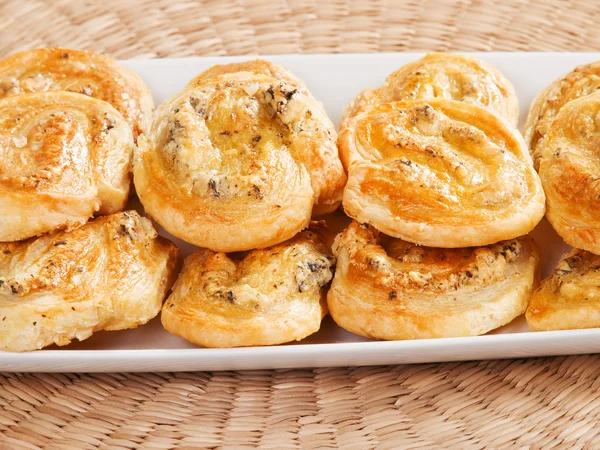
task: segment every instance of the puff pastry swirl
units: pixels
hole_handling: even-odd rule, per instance
[[[380,234],[371,227],[353,221],[347,229],[337,236],[332,250],[337,259],[336,273],[327,297],[330,314],[338,325],[353,333],[367,337],[390,340],[469,336],[482,334],[508,323],[525,312],[531,294],[536,285],[539,261],[538,249],[532,239],[525,237],[478,248],[450,249],[426,248]]]
[[[185,90],[158,108],[148,136],[142,136],[139,141],[139,153],[134,164],[134,180],[137,192],[146,210],[170,233],[195,245],[225,252],[263,248],[289,239],[308,225],[311,215],[318,215],[335,210],[339,205],[346,178],[337,150],[335,130],[320,104],[314,100],[304,85],[286,74],[284,70],[264,61],[218,66],[194,79]]]
[[[567,103],[560,110],[537,147],[541,155],[539,172],[547,199],[547,209],[546,216],[559,235],[572,246],[600,254],[600,169],[600,157],[598,150],[600,143],[600,93],[595,93]]]
[[[174,281],[178,249],[170,241],[158,236],[150,221],[132,210],[98,218],[75,230],[68,232],[58,232],[20,242],[0,244],[0,350],[13,351],[26,351],[39,349],[52,344],[66,345],[73,339],[85,340],[95,331],[134,328],[147,322],[158,314],[165,296]]]
[[[0,242],[21,240],[59,228],[70,227],[85,223],[95,212],[106,214],[121,210],[126,206],[131,180],[131,163],[134,145],[131,129],[119,113],[109,103],[79,94],[58,91],[45,93],[32,93],[0,99]]]
[[[119,111],[132,128],[135,138],[146,129],[152,113],[153,101],[150,92],[138,75],[105,56],[85,51],[60,48],[43,48],[16,53],[0,61],[0,98],[32,92],[59,91],[68,91],[87,95],[108,102]]]
[[[279,344],[301,339],[317,331],[326,312],[325,296],[326,288],[332,277],[334,259],[319,235],[318,230],[308,230],[300,233],[290,240],[266,249],[250,251],[242,260],[234,260],[222,253],[203,250],[188,257],[170,296],[165,303],[161,316],[165,329],[198,345],[209,347],[231,347]]]
[[[347,106],[343,113],[342,124],[352,117],[375,105],[397,101],[440,98],[461,101],[485,108],[503,118],[513,127],[517,126],[519,112],[518,101],[514,88],[508,79],[494,67],[476,58],[450,53],[431,53],[418,60],[403,66],[388,76],[383,85],[375,89],[366,89]]]
[[[553,121],[563,106],[569,102],[592,93],[600,88],[600,62],[580,66],[564,76],[556,80],[537,95],[532,103],[523,131],[524,137],[530,149],[536,171],[539,167],[542,151],[540,145],[543,138],[550,128]]]
[[[600,256],[579,249],[575,249],[561,259],[551,276],[541,282],[539,288],[534,292],[526,313],[527,322],[531,329],[538,331],[590,328],[600,327]]]
[[[348,171],[348,182],[343,195],[343,206],[348,215],[362,223],[369,223],[388,235],[423,245],[448,248],[486,245],[526,234],[543,218],[545,199],[540,180],[533,168],[522,136],[492,113],[476,106],[452,100],[433,99],[426,101],[395,102],[374,107],[354,117],[340,133],[339,142],[343,162]]]

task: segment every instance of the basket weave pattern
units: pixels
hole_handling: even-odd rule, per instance
[[[576,448],[600,448],[600,378],[600,356],[581,356],[537,359],[436,364],[428,365],[247,372],[77,375],[71,374],[0,374],[0,448],[12,449],[255,448],[423,449]],[[444,50],[521,51],[600,51],[600,29],[595,22],[600,15],[600,3],[591,1],[465,0],[352,1],[334,0],[131,0],[73,1],[69,0],[0,0],[0,57],[16,51],[41,46],[67,46],[105,53],[117,58],[210,55]]]
[[[594,1],[578,0],[561,1],[517,0],[451,0],[350,0],[104,0],[100,1],[44,0],[1,0],[0,5],[0,47],[2,55],[39,46],[67,46],[103,52],[117,58],[250,54],[418,51],[429,50],[532,51],[591,51],[600,49],[600,30],[596,20],[600,14],[600,4]]]

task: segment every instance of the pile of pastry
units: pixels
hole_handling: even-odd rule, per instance
[[[310,218],[337,210],[347,178],[338,154],[335,127],[304,85],[284,69],[264,61],[216,66],[194,78],[181,92],[155,109],[148,89],[137,75],[102,55],[66,49],[43,49],[15,54],[0,62],[0,350],[25,351],[87,338],[95,331],[135,328],[160,314],[165,329],[204,346],[238,346],[275,344],[301,339],[317,331],[327,310],[325,295],[333,274],[335,259],[330,251],[331,237],[324,224]],[[146,213],[172,235],[203,249],[187,258],[180,273],[176,245],[158,235],[150,219],[126,210],[132,183]]]
[[[551,275],[542,282],[532,297],[526,316],[528,324],[535,330],[571,329],[600,327],[600,61],[578,67],[540,92],[533,102],[524,129],[524,135],[530,149],[546,195],[546,217],[556,231],[566,243],[574,247],[573,251],[562,258]]]
[[[0,350],[25,351],[87,338],[95,331],[134,328],[159,315],[166,330],[201,346],[225,347],[279,344],[302,339],[318,330],[327,311],[339,326],[359,335],[383,339],[403,339],[479,335],[505,324],[526,312],[533,329],[599,326],[600,264],[600,230],[594,228],[594,205],[600,198],[595,171],[596,121],[600,121],[600,94],[585,95],[600,87],[600,64],[578,69],[543,91],[533,105],[526,129],[527,144],[517,129],[518,105],[512,84],[494,68],[471,57],[434,53],[396,70],[380,88],[363,90],[345,110],[339,133],[304,83],[283,68],[262,60],[215,66],[192,79],[182,91],[155,109],[149,91],[138,76],[104,56],[76,50],[42,49],[11,55],[0,64]],[[526,236],[546,214],[562,238],[579,249],[560,263],[553,275],[538,287],[539,253],[533,240]],[[201,248],[179,265],[176,245],[159,235],[149,217],[175,237]],[[313,220],[342,208],[353,221],[335,237],[324,221]],[[126,208],[134,189],[148,218]]]
[[[99,330],[122,330],[144,324],[157,315],[176,276],[178,250],[174,244],[158,235],[151,221],[134,211],[124,211],[130,194],[131,172],[137,142],[150,123],[153,107],[150,92],[138,76],[106,57],[86,52],[61,49],[42,49],[15,54],[0,62],[0,350],[21,351],[38,349],[52,344],[65,345],[75,338],[82,340]]]

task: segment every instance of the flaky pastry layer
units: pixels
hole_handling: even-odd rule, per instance
[[[83,340],[100,330],[119,330],[136,327],[147,322],[158,314],[165,296],[174,281],[178,250],[170,241],[158,236],[150,221],[134,211],[127,211],[96,219],[73,231],[47,234],[41,237],[13,243],[0,243],[0,351],[28,351],[42,348],[52,344],[66,345],[74,339]]]
[[[135,145],[130,127],[116,109],[104,101],[79,94],[56,91],[13,96],[0,100],[0,242],[21,240],[60,228],[69,228],[83,224],[95,213],[107,214],[122,210],[127,202],[131,181],[131,164]]]
[[[16,53],[0,61],[0,99],[11,96],[34,92],[67,91],[78,93],[106,101],[119,111],[132,128],[135,138],[146,129],[152,113],[153,101],[150,92],[138,75],[108,57],[87,51],[59,48],[42,48]]]
[[[553,121],[563,106],[569,102],[592,93],[600,88],[600,61],[590,64],[579,66],[564,76],[556,80],[537,95],[531,105],[529,113],[524,127],[523,134],[532,156],[536,170],[538,170],[542,153],[540,145],[543,138],[550,128]]]
[[[331,278],[335,260],[319,236],[318,231],[310,230],[300,233],[290,240],[266,249],[251,251],[240,260],[233,259],[222,253],[203,250],[192,255],[186,259],[183,270],[162,310],[162,322],[167,331],[180,336],[198,345],[209,347],[234,347],[278,344],[302,339],[319,330],[321,321],[327,311],[325,301],[326,289]]]
[[[539,173],[547,199],[547,209],[546,216],[559,235],[571,246],[584,249],[600,255],[600,211],[599,207],[600,191],[600,155],[597,151],[600,147],[600,93],[595,93],[572,101],[563,106],[537,147],[541,155]]]
[[[218,251],[231,252],[271,246],[290,238],[307,226],[311,216],[330,212],[338,208],[346,178],[338,153],[335,129],[320,105],[302,84],[282,69],[263,60],[215,67],[193,80],[185,90],[158,108],[149,134],[139,138],[139,153],[134,165],[134,177],[136,189],[145,208],[168,232],[193,244]]]
[[[519,114],[518,101],[514,88],[508,79],[494,67],[476,58],[450,53],[431,53],[418,60],[405,65],[389,75],[383,85],[378,88],[364,90],[345,108],[342,119],[342,126],[350,118],[375,105],[397,101],[433,99],[437,98],[461,101],[485,108],[503,118],[516,128]]]
[[[337,259],[336,273],[327,297],[330,314],[337,324],[349,331],[365,337],[389,340],[471,336],[482,334],[506,324],[525,312],[531,293],[537,284],[539,260],[538,250],[532,239],[526,237],[505,241],[485,247],[457,249],[426,248],[380,234],[372,228],[353,221],[347,229],[337,236],[333,246],[333,252]]]
[[[592,328],[600,327],[600,256],[591,253],[584,250],[574,249],[560,260],[553,273],[541,283],[539,287],[534,293],[526,313],[527,324],[535,331],[541,331]]]
[[[543,217],[545,197],[539,177],[533,168],[525,145],[520,134],[495,115],[480,107],[452,100],[433,99],[426,101],[393,102],[374,107],[352,118],[339,134],[339,145],[343,162],[348,172],[348,182],[343,194],[343,206],[348,215],[360,222],[370,224],[386,234],[422,245],[451,248],[486,245],[528,234]]]

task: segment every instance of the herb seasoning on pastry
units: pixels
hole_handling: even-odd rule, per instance
[[[524,237],[478,248],[450,249],[426,248],[380,234],[371,227],[352,222],[347,229],[337,236],[333,246],[333,252],[337,259],[336,273],[327,297],[330,314],[337,324],[346,330],[365,337],[390,340],[469,336],[480,335],[506,324],[525,312],[531,294],[537,283],[539,259],[537,248],[532,238]]]
[[[547,199],[547,208],[546,217],[560,236],[571,246],[600,254],[600,155],[597,151],[600,147],[600,93],[595,93],[567,103],[559,112],[537,147],[541,156],[539,172]]]
[[[272,345],[303,339],[319,330],[322,319],[327,311],[325,302],[326,288],[332,277],[334,259],[316,230],[312,228],[285,242],[266,249],[250,251],[242,260],[233,260],[223,253],[202,250],[188,257],[170,296],[165,303],[161,314],[162,322],[166,330],[199,345],[209,347],[230,347]]]
[[[47,91],[67,91],[79,93],[109,102],[122,115],[132,128],[135,138],[146,129],[153,109],[153,102],[150,92],[138,75],[108,57],[86,51],[57,48],[44,48],[16,53],[0,61],[0,98],[27,93]]]
[[[321,106],[300,82],[286,75],[284,70],[262,60],[209,69],[208,75],[201,75],[190,83],[186,89],[157,109],[149,134],[140,137],[138,154],[134,164],[134,180],[137,192],[146,211],[171,234],[193,244],[217,251],[229,252],[268,247],[291,238],[308,225],[311,216],[330,212],[338,208],[346,178],[338,153],[335,129]],[[265,74],[270,66],[274,75]]]
[[[537,95],[531,105],[529,113],[523,130],[524,138],[530,149],[536,170],[538,170],[542,155],[541,144],[543,138],[550,128],[553,121],[563,106],[571,101],[595,92],[600,88],[600,62],[580,66],[564,76],[555,81]]]
[[[527,322],[531,329],[538,331],[592,328],[600,327],[600,256],[578,249],[574,249],[560,261],[551,276],[543,281],[533,295],[526,313]]]
[[[0,351],[28,351],[42,348],[52,344],[67,345],[73,339],[83,340],[100,330],[120,330],[136,327],[147,322],[158,314],[165,296],[174,281],[178,250],[170,241],[158,236],[150,221],[132,210],[98,218],[75,230],[68,232],[58,232],[20,242],[0,244]]]
[[[78,226],[86,222],[94,213],[107,214],[122,210],[127,202],[131,181],[131,166],[134,144],[131,128],[111,105],[103,101],[73,93],[57,92],[23,94],[0,100],[0,242],[21,240],[57,229]]]
[[[503,118],[512,126],[516,127],[518,120],[518,100],[514,89],[510,81],[494,67],[482,61],[472,57],[448,53],[431,53],[420,59],[405,65],[390,75],[381,87],[374,89],[367,89],[357,96],[344,112],[342,120],[343,124],[350,118],[375,105],[397,101],[440,98],[461,101],[485,108]]]
[[[531,231],[544,215],[544,195],[539,177],[532,167],[527,149],[520,134],[487,110],[463,102],[435,99],[427,101],[395,102],[374,107],[352,118],[340,134],[339,140],[342,159],[348,171],[348,182],[343,195],[343,206],[348,215],[362,223],[369,223],[388,235],[426,246],[451,248],[486,245],[524,235]]]

